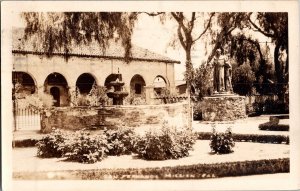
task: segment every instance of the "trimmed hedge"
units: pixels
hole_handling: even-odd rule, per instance
[[[25,139],[23,140],[13,140],[12,145],[14,147],[35,147],[37,142],[39,141],[35,139]]]
[[[276,159],[248,161],[229,162],[225,163],[201,164],[169,167],[155,168],[146,168],[110,169],[85,170],[59,171],[50,174],[55,175],[50,179],[69,179],[92,180],[102,180],[106,179],[121,180],[134,180],[167,179],[171,180],[178,179],[197,179],[212,178],[234,176],[239,176],[261,174],[281,173],[290,172],[290,158],[283,158],[281,159]],[[48,174],[50,172],[18,172],[13,174],[13,179],[49,179]]]
[[[289,125],[285,124],[274,124],[271,122],[265,122],[267,123],[260,124],[258,128],[261,130],[277,131],[289,131]]]
[[[232,138],[233,138],[235,142],[249,142],[268,143],[273,143],[280,144],[282,143],[289,144],[289,136],[279,135],[267,135],[249,134],[232,134]],[[211,136],[211,133],[209,132],[197,132],[198,138],[198,140],[210,140]]]

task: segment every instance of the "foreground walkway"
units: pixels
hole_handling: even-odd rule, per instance
[[[211,179],[189,180],[162,180],[164,181],[156,180],[147,181],[143,180],[134,181],[122,180],[116,181],[112,180],[98,181],[72,181],[68,180],[60,181],[48,181],[50,180],[42,181],[13,181],[13,190],[24,190],[24,188],[29,188],[25,190],[33,190],[52,191],[55,185],[60,185],[55,187],[55,190],[59,191],[68,190],[77,191],[88,190],[90,191],[97,190],[141,190],[150,191],[154,190],[158,191],[163,190],[170,190],[174,191],[181,190],[252,190],[261,190],[265,189],[272,190],[293,190],[298,189],[295,184],[290,183],[296,181],[291,177],[290,173],[279,173],[277,174],[255,175],[248,176],[230,177]]]

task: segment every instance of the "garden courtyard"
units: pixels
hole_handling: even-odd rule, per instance
[[[35,132],[19,132],[15,134],[15,141],[18,147],[13,148],[13,176],[15,180],[34,179],[92,179],[186,179],[197,179],[232,176],[235,176],[289,172],[290,147],[289,142],[285,142],[288,137],[288,131],[273,131],[259,130],[258,125],[268,121],[270,117],[268,114],[256,117],[251,117],[244,119],[236,120],[235,122],[217,123],[198,121],[193,121],[193,131],[199,136],[188,156],[176,159],[160,160],[145,160],[140,158],[135,154],[131,154],[116,156],[109,156],[100,161],[90,164],[85,164],[68,160],[64,157],[56,158],[41,158],[37,156],[37,147],[21,147],[21,143],[29,140],[40,139],[46,134],[38,134]],[[232,152],[227,154],[217,154],[212,152],[209,139],[212,129],[212,124],[216,124],[215,126],[216,130],[221,132],[230,127],[234,135],[233,138],[237,138]],[[146,127],[135,127],[136,134],[142,134],[152,128]],[[279,124],[288,124],[290,119],[281,119]],[[283,143],[279,144],[275,139],[279,137]],[[253,170],[254,168],[263,169],[261,172]],[[89,131],[93,134],[97,134],[99,131]],[[236,169],[243,171],[236,174]],[[220,173],[221,169],[228,172]],[[265,136],[266,138],[258,139]],[[269,138],[271,136],[275,140]],[[219,169],[218,171],[212,169]]]
[[[288,14],[284,12],[280,13],[258,12],[207,12],[203,13],[163,12],[152,13],[134,12],[113,12],[85,13],[81,12],[37,13],[24,12],[19,19],[24,19],[24,28],[13,28],[12,56],[12,98],[13,108],[12,175],[14,181],[34,180],[176,180],[209,179],[215,181],[227,178],[253,176],[260,180],[261,175],[276,178],[289,177],[294,169],[290,169],[291,148],[290,143],[289,79],[288,28]],[[146,39],[153,42],[166,40],[157,38],[150,32],[158,31],[162,37],[169,36],[175,25],[174,42],[166,43],[180,54],[164,54],[161,50],[149,51],[155,46],[144,47]],[[173,26],[166,26],[168,34],[164,35],[155,27],[149,27],[147,23],[154,22],[159,26],[166,21],[170,22]],[[256,32],[260,32],[264,37],[260,39]],[[147,25],[136,27],[134,23]],[[181,55],[173,59],[168,56]],[[150,15],[154,20],[147,22]],[[144,31],[135,37],[139,30]],[[155,18],[161,21],[156,23]]]

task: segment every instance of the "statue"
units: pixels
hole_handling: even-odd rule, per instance
[[[232,92],[232,86],[231,82],[232,74],[232,67],[227,57],[223,55],[221,55],[221,51],[222,50],[218,49],[216,50],[216,54],[213,61],[214,71],[214,76],[213,80],[214,88],[214,93]]]
[[[221,50],[217,48],[216,55],[213,62],[214,68],[214,91],[215,93],[219,92],[223,92],[225,90],[224,81],[224,70],[225,60],[223,56],[221,56]]]
[[[224,68],[225,78],[225,88],[226,92],[232,93],[230,92],[234,91],[232,89],[232,67],[229,61],[227,60],[229,59],[226,59]]]

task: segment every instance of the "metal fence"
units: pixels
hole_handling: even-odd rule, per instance
[[[40,130],[41,128],[41,117],[40,113],[37,109],[29,108],[16,108],[15,117],[15,130]]]

